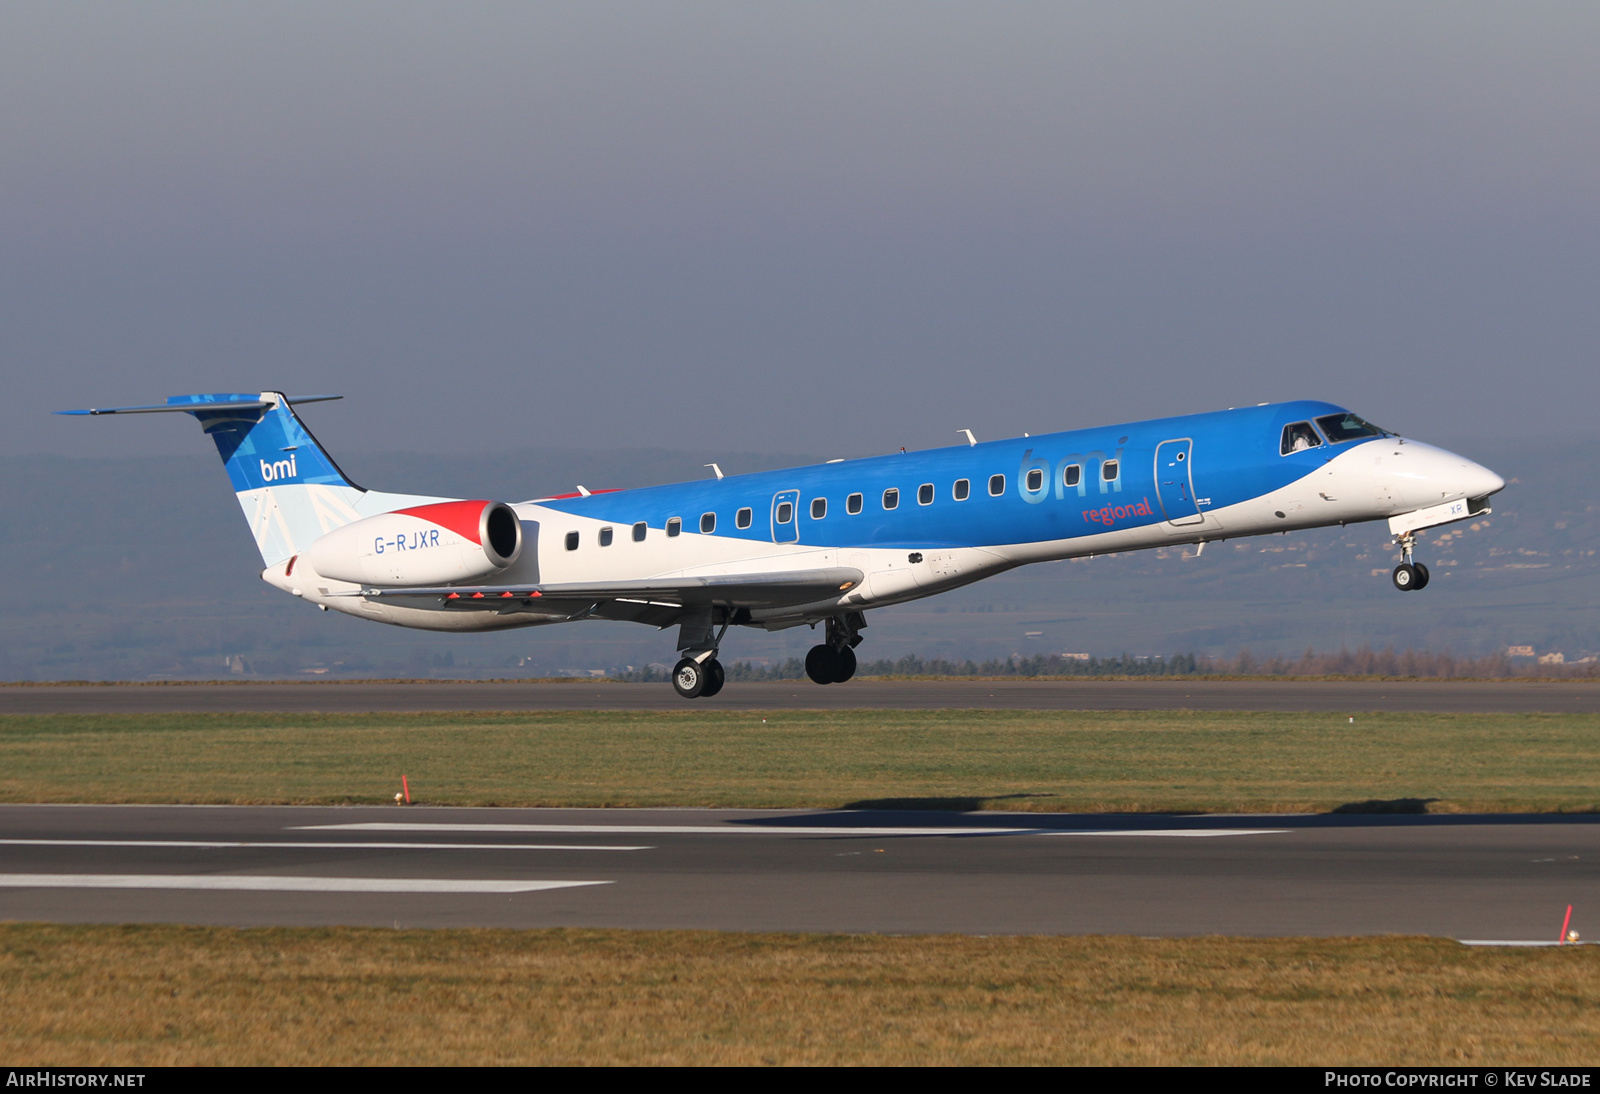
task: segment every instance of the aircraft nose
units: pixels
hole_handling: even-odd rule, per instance
[[[1469,460],[1464,460],[1464,476],[1463,489],[1466,496],[1474,499],[1489,496],[1502,490],[1506,484],[1502,476],[1489,469]]]
[[[1444,500],[1485,498],[1505,488],[1505,480],[1495,472],[1463,456],[1444,449],[1416,442],[1407,442],[1403,459],[1397,462],[1393,474],[1401,485],[1404,502],[1423,506]]]

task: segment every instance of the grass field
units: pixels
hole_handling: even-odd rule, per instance
[[[0,719],[0,802],[373,803],[391,801],[404,773],[418,802],[456,805],[838,807],[871,805],[1058,811],[1316,812],[1372,801],[1372,807],[1469,811],[1590,811],[1600,808],[1600,715],[1525,714],[1340,716],[1277,713],[916,711],[796,712],[761,715],[738,712],[484,714],[7,716]]]
[[[1535,950],[1469,949],[1447,941],[1401,938],[1309,940],[804,936],[693,932],[286,929],[0,925],[0,1057],[12,1065],[313,1064],[802,1064],[806,1063],[1475,1064],[1592,1065],[1600,1051],[1600,949],[1585,947]]]

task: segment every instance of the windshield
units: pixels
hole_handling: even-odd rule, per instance
[[[1375,426],[1356,415],[1347,412],[1316,418],[1317,423],[1331,442],[1335,444],[1362,438],[1384,436],[1388,432]]]

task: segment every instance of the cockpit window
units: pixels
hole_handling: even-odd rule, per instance
[[[1283,456],[1321,446],[1322,440],[1310,423],[1302,421],[1288,425],[1283,430],[1280,452]]]
[[[1386,432],[1352,413],[1344,413],[1321,417],[1315,420],[1331,442],[1336,444],[1362,438],[1384,436]]]

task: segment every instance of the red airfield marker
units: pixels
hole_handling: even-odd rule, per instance
[[[1565,945],[1567,941],[1568,933],[1572,911],[1572,905],[1568,904],[1559,939],[1558,944]]]
[[[402,784],[405,802],[408,806],[411,802],[408,784],[406,776],[402,773]],[[1563,928],[1563,938],[1565,934],[1565,928]],[[1569,907],[1569,917],[1570,915],[1570,905]]]

